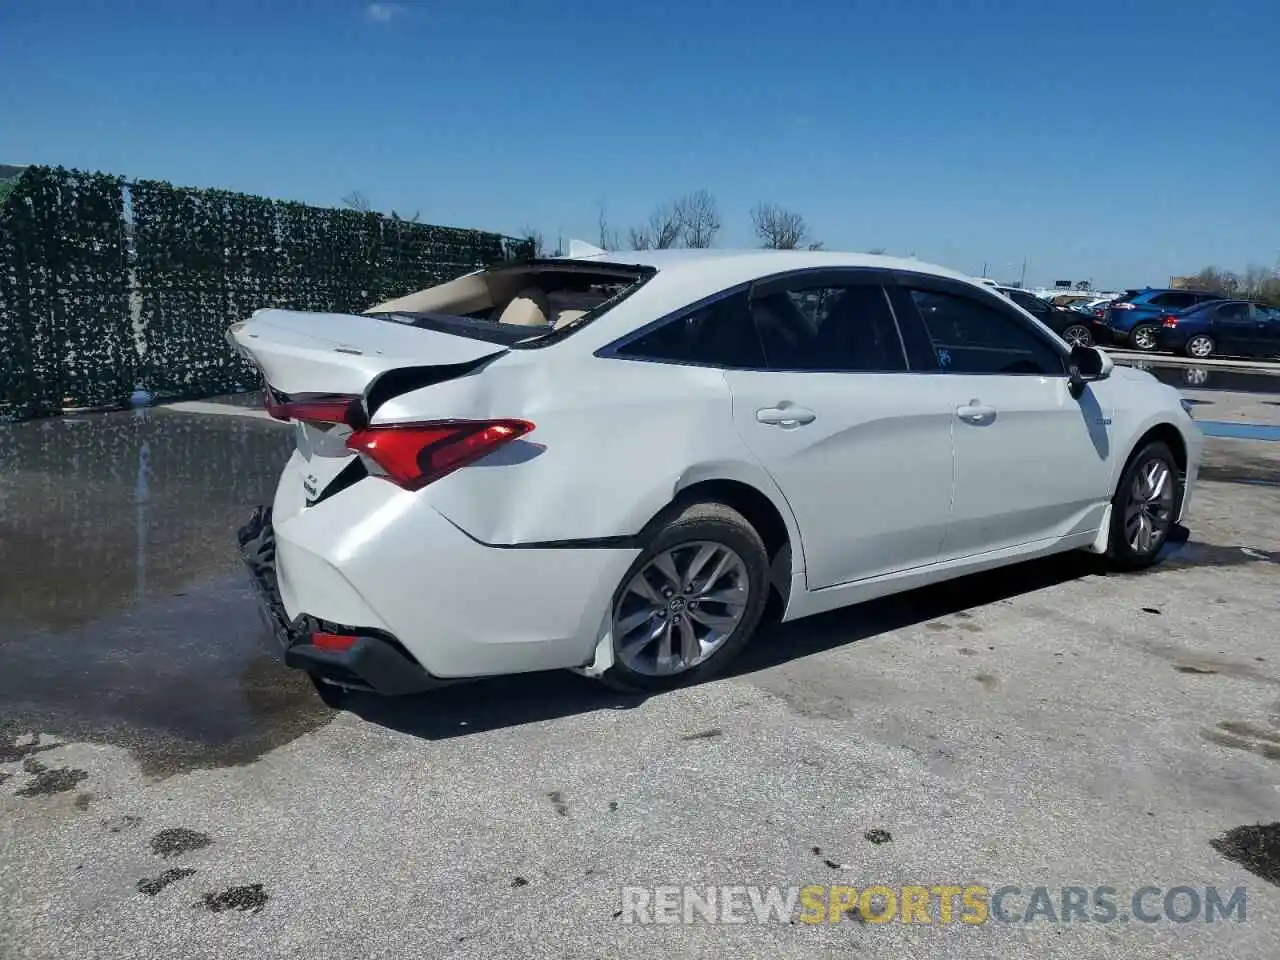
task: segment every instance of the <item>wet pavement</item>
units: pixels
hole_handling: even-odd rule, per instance
[[[156,409],[57,418],[0,426],[0,571],[0,658],[0,743],[34,727],[65,737],[129,745],[149,772],[247,760],[325,720],[308,682],[279,665],[262,630],[233,544],[234,531],[254,505],[269,499],[292,444],[291,431],[279,424],[242,417],[200,417]]]
[[[1123,358],[1117,357],[1114,361],[1118,364],[1145,370],[1164,383],[1182,389],[1280,395],[1280,363],[1274,373],[1254,372],[1230,368],[1190,365],[1161,364],[1158,358],[1149,359]]]

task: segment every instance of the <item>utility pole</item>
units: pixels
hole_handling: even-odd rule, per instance
[[[1025,280],[1027,264],[1027,257],[1024,255],[1019,285],[1020,289],[1025,287]]]

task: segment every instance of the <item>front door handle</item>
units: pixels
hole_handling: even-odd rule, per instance
[[[808,408],[797,406],[788,401],[781,401],[775,407],[761,408],[756,411],[756,420],[763,424],[780,426],[786,428],[792,428],[811,423],[816,419],[816,413]]]
[[[983,425],[993,422],[998,414],[995,408],[981,403],[979,399],[973,399],[966,405],[961,406],[956,409],[957,417],[968,424]]]

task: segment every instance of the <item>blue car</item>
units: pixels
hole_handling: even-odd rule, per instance
[[[1220,300],[1162,316],[1157,339],[1159,349],[1176,351],[1197,359],[1205,359],[1215,355],[1262,357],[1280,357],[1280,309],[1254,302],[1241,300]]]
[[[1131,346],[1144,352],[1157,349],[1161,319],[1164,315],[1194,307],[1207,302],[1223,299],[1222,295],[1204,291],[1152,288],[1128,290],[1108,306],[1104,320],[1112,342],[1118,346]]]

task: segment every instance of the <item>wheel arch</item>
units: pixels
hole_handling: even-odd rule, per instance
[[[770,594],[765,614],[766,621],[780,619],[789,601],[794,578],[804,572],[803,547],[793,513],[778,489],[764,477],[750,476],[755,471],[736,469],[727,464],[693,470],[679,480],[669,501],[650,517],[644,528],[646,532],[656,523],[662,522],[670,512],[697,501],[717,501],[736,510],[755,528],[764,542],[770,563]]]
[[[1151,442],[1164,442],[1173,454],[1181,478],[1185,482],[1189,459],[1189,453],[1185,437],[1177,426],[1167,421],[1161,421],[1147,427],[1137,438],[1128,450],[1115,475],[1113,486],[1118,485],[1136,454],[1146,445]]]

